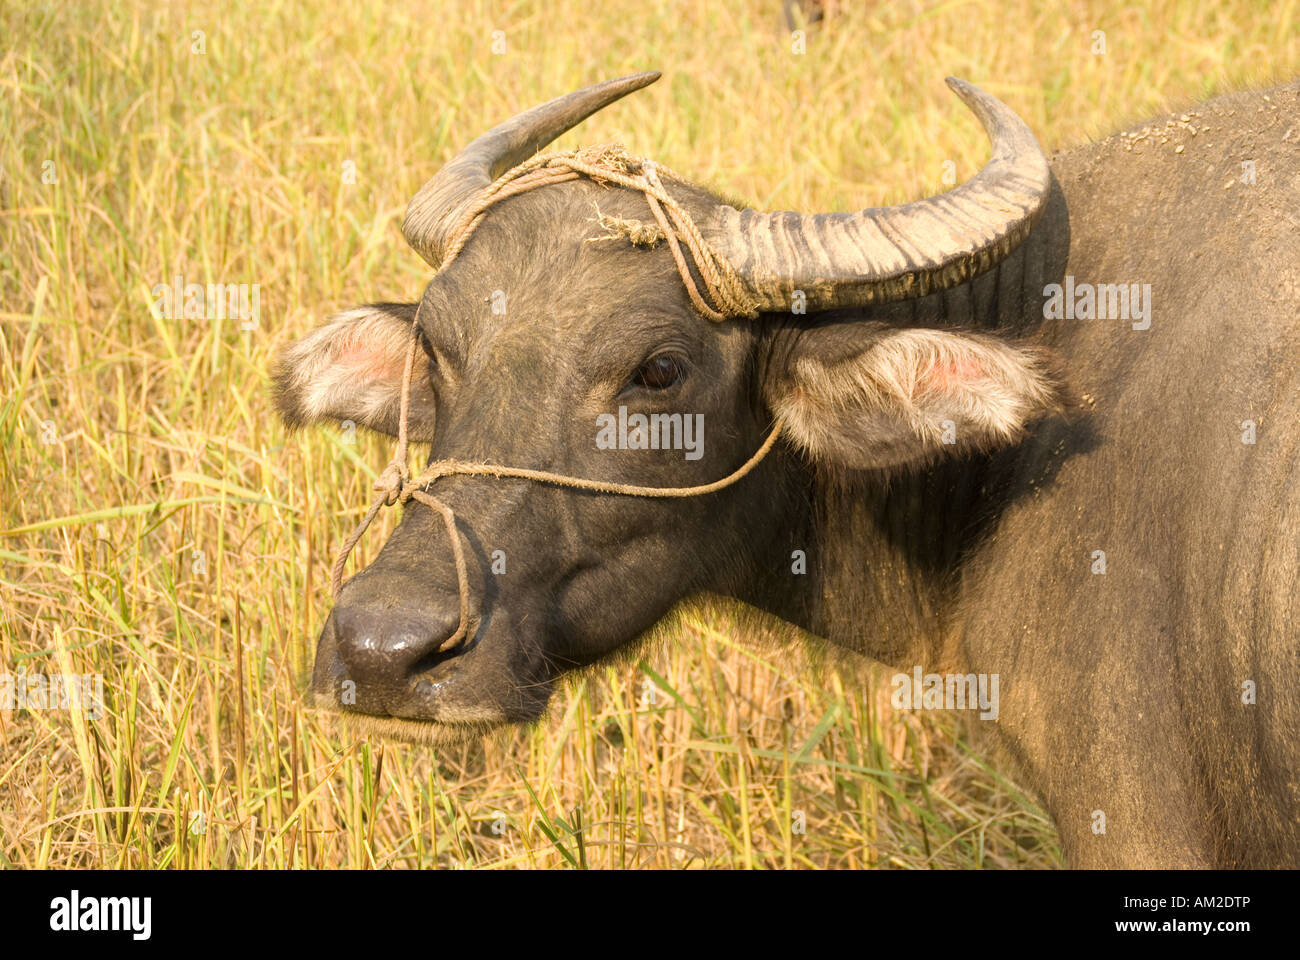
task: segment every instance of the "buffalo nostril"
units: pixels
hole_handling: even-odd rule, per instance
[[[363,684],[392,686],[404,684],[417,674],[456,654],[454,649],[442,655],[438,649],[454,634],[459,624],[458,614],[449,618],[445,614],[389,607],[381,608],[364,604],[337,606],[334,612],[338,655],[351,679]]]

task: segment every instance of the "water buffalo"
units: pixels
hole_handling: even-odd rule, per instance
[[[705,319],[679,273],[709,287],[695,259],[679,268],[665,232],[608,236],[605,224],[652,224],[645,193],[586,175],[497,199],[447,264],[488,185],[590,114],[658,77],[644,74],[592,86],[520,114],[475,139],[424,186],[407,209],[406,239],[438,271],[418,304],[420,354],[409,392],[410,437],[432,441],[431,459],[488,463],[654,487],[694,486],[728,476],[780,425],[777,444],[747,477],[707,496],[629,497],[512,477],[445,476],[429,487],[454,514],[467,559],[468,634],[449,645],[461,621],[453,550],[438,512],[412,502],[375,561],[344,585],[319,639],[312,688],[317,703],[363,717],[379,732],[433,744],[540,716],[558,675],[626,649],[680,605],[728,597],[905,672],[997,679],[998,707],[984,713],[1054,817],[1073,866],[1300,866],[1300,693],[1296,689],[1300,504],[1300,84],[1223,97],[1052,159],[1009,108],[970,85],[949,81],[990,134],[992,161],[952,192],[893,208],[815,215],[748,211],[663,170],[662,186],[744,286],[756,315]],[[394,435],[416,304],[378,304],[346,312],[287,348],[277,376],[280,406],[289,425],[345,419]],[[627,422],[674,413],[702,428],[697,456],[627,439]],[[598,442],[618,416],[619,443]]]

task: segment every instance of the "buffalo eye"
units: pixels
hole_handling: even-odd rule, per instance
[[[632,379],[633,384],[649,389],[658,390],[668,389],[682,380],[685,372],[683,363],[676,357],[664,354],[649,358],[640,365]]]

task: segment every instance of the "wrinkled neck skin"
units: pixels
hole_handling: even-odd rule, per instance
[[[965,572],[978,568],[982,544],[996,528],[1000,510],[1028,487],[1020,481],[1041,440],[1034,429],[1019,445],[996,453],[941,461],[903,472],[819,471],[788,448],[779,448],[775,495],[781,502],[773,516],[779,529],[730,595],[839,646],[896,668],[971,669],[970,653],[957,649]],[[1030,238],[1000,265],[968,283],[938,295],[858,312],[859,318],[906,325],[984,329],[1032,341],[1042,315],[1043,287],[1063,277],[1070,242],[1064,197],[1055,181],[1048,206]],[[770,317],[771,322],[787,325],[774,340],[799,336],[785,318]],[[806,574],[793,573],[795,549],[806,552]],[[1058,423],[1045,433],[1066,429]]]
[[[929,670],[956,666],[960,656],[952,644],[961,603],[961,567],[972,560],[995,518],[980,506],[988,484],[997,484],[1010,466],[999,458],[976,457],[903,475],[870,474],[830,475],[813,470],[785,455],[782,469],[802,474],[805,485],[801,491],[793,486],[782,508],[784,518],[766,553],[755,558],[747,580],[730,591],[734,597],[845,649],[899,669],[922,665]],[[795,551],[803,551],[806,572],[798,573]]]

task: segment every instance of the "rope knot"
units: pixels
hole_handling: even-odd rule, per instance
[[[664,233],[656,223],[648,223],[639,219],[623,218],[602,213],[597,203],[596,208],[596,222],[608,232],[603,236],[586,238],[587,243],[623,239],[629,240],[634,247],[652,248],[665,239]]]
[[[374,489],[384,494],[384,504],[390,506],[400,501],[408,500],[411,492],[406,488],[409,477],[409,470],[404,462],[397,460],[392,460],[385,468],[373,485]]]

